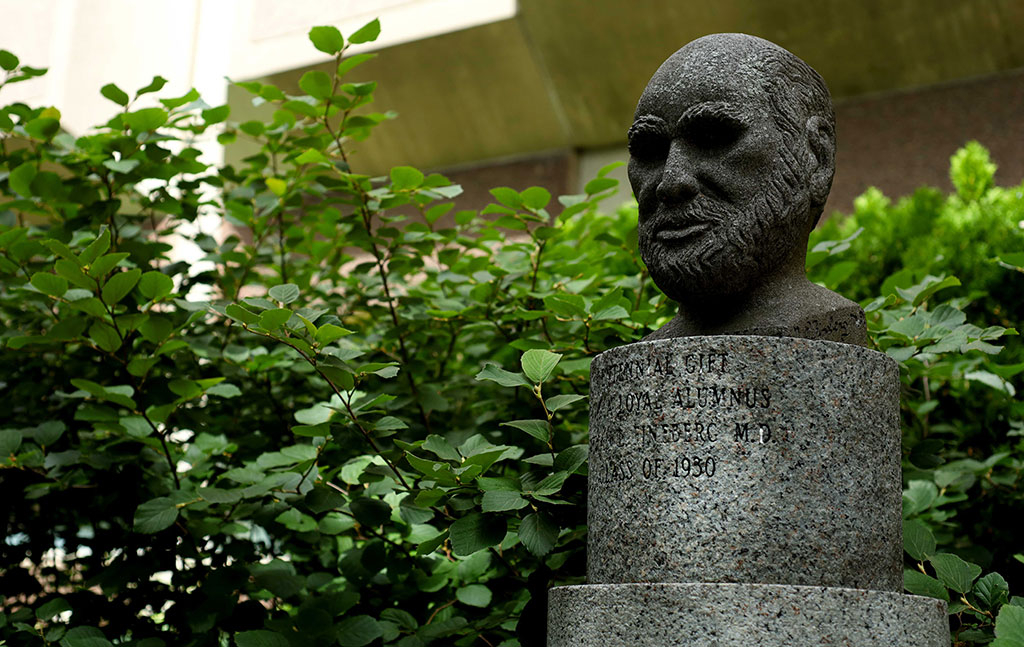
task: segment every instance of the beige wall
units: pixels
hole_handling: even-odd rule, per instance
[[[160,96],[179,96],[195,86],[209,105],[222,105],[227,99],[228,78],[243,80],[324,61],[329,57],[311,47],[307,35],[312,25],[333,24],[348,34],[378,16],[382,23],[382,36],[376,43],[354,46],[352,52],[389,46],[510,17],[516,12],[516,0],[0,0],[0,47],[16,53],[26,65],[51,68],[46,76],[4,88],[0,101],[21,101],[34,105],[54,105],[62,111],[62,126],[76,134],[111,117],[119,108],[98,93],[104,84],[113,82],[131,95],[158,74],[169,80]],[[219,159],[221,150],[214,145],[213,154]]]

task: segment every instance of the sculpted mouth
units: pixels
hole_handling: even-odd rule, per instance
[[[655,234],[654,239],[659,242],[678,245],[700,236],[711,226],[707,223],[697,223],[676,228],[677,227],[668,226],[659,230]]]

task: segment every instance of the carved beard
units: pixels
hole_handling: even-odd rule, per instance
[[[809,194],[790,172],[777,172],[769,181],[762,195],[741,208],[701,193],[680,209],[660,203],[655,213],[641,220],[638,233],[641,255],[656,285],[670,298],[678,302],[701,298],[741,294],[753,289],[793,253],[793,245],[806,245],[803,226],[809,206]],[[679,229],[697,223],[709,225],[700,234],[678,244],[656,240],[655,234],[664,228]]]

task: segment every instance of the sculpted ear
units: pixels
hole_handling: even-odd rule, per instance
[[[834,173],[835,161],[835,144],[834,125],[827,120],[816,115],[808,118],[805,128],[805,132],[809,146],[811,170],[809,186],[813,202],[818,205],[823,206],[830,190]]]

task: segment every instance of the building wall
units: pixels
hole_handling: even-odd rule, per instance
[[[0,100],[59,106],[64,127],[78,135],[119,109],[99,94],[100,86],[112,81],[131,93],[158,73],[171,81],[161,94],[169,97],[195,86],[211,106],[230,100],[225,76],[239,80],[271,75],[285,87],[294,86],[303,72],[329,58],[308,45],[306,34],[311,24],[335,24],[347,33],[378,14],[383,25],[381,57],[365,66],[366,73],[381,80],[377,109],[399,109],[401,118],[384,126],[363,155],[369,172],[386,172],[388,165],[410,163],[446,172],[467,187],[461,208],[483,207],[492,186],[545,184],[553,193],[576,193],[605,163],[625,159],[624,134],[640,87],[661,58],[692,31],[744,29],[780,40],[818,65],[837,95],[838,145],[837,172],[828,210],[850,211],[854,197],[872,185],[895,197],[926,184],[948,189],[948,157],[967,140],[976,139],[989,147],[1000,169],[996,181],[1014,185],[1024,177],[1024,70],[883,94],[854,96],[875,82],[886,88],[909,82],[926,83],[974,69],[975,74],[1019,66],[1024,48],[1015,44],[1023,14],[1008,0],[951,0],[923,13],[921,3],[896,0],[888,13],[872,10],[881,0],[858,4],[780,0],[774,13],[749,0],[729,0],[702,8],[663,0],[644,0],[628,10],[612,0],[587,0],[592,10],[581,20],[581,0],[303,0],[289,3],[265,0],[1,0],[0,46],[16,52],[26,64],[52,68],[44,78],[5,87]],[[948,50],[970,45],[964,52],[913,54],[919,42],[932,42],[942,33]],[[221,148],[213,141],[201,144],[211,163],[221,159]],[[857,42],[867,56],[834,56]],[[233,118],[244,119],[249,106],[232,104]],[[900,56],[872,54],[880,46]],[[624,167],[612,174],[625,181]],[[835,11],[853,27],[840,25]]]
[[[989,149],[998,167],[996,182],[1002,185],[1015,185],[1024,181],[1024,69],[1003,75],[884,95],[849,100],[837,106],[837,170],[828,210],[850,211],[854,198],[869,186],[875,186],[891,197],[904,195],[923,185],[935,186],[945,191],[953,189],[948,174],[950,156],[968,141],[977,140]]]

